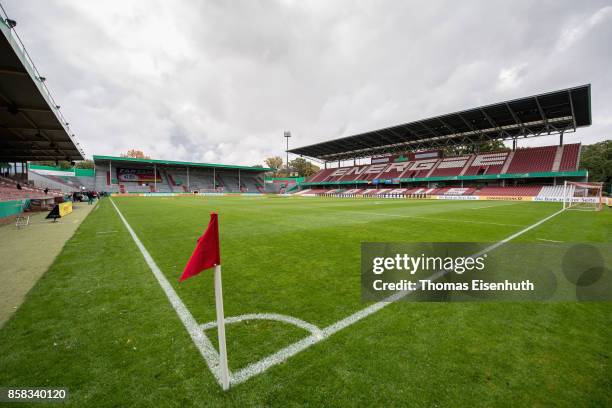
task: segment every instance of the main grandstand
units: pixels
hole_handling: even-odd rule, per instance
[[[564,134],[591,124],[590,84],[577,87],[527,97],[440,116],[294,149],[289,152],[323,162],[325,168],[301,184],[300,195],[377,196],[408,196],[456,199],[473,199],[481,197],[491,199],[532,197],[536,200],[562,201],[564,181],[588,181],[588,171],[579,169],[581,144],[563,144]],[[520,139],[558,135],[560,144],[552,146],[517,148]],[[513,147],[496,151],[478,151],[482,144],[494,141],[511,141]],[[444,154],[449,150],[468,147],[472,153],[458,155]],[[356,159],[370,158],[370,165],[356,165]],[[345,160],[353,160],[353,166],[341,166]]]
[[[264,173],[273,169],[267,168],[203,163],[160,160],[107,156],[94,156],[95,172],[95,190],[111,193],[258,193],[264,193]]]

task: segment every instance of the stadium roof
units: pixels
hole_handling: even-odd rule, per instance
[[[39,160],[82,160],[85,154],[75,139],[66,121],[60,112],[60,108],[54,100],[45,84],[45,78],[39,73],[14,29],[14,22],[4,14],[1,15],[0,28],[2,32],[0,36],[0,162]]]
[[[493,104],[377,130],[289,150],[293,154],[314,158],[324,161],[332,161],[410,151],[433,149],[463,145],[478,144],[493,140],[506,140],[572,132],[578,127],[591,125],[590,84],[580,86]]]
[[[126,157],[105,156],[95,155],[93,157],[94,162],[106,161],[119,162],[127,162],[145,164],[150,164],[185,167],[200,167],[215,168],[235,170],[258,171],[270,171],[275,170],[270,168],[248,166],[230,165],[205,163],[191,162],[175,161],[151,159],[146,159]]]

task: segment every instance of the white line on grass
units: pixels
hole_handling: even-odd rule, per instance
[[[344,211],[349,213],[364,214],[389,217],[395,217],[417,219],[429,221],[442,221],[455,223],[456,222],[464,223],[483,224],[502,226],[522,227],[525,225],[515,224],[498,223],[481,221],[465,220],[454,219],[427,217],[406,215],[396,214],[380,213],[376,213],[368,211]]]
[[[113,206],[134,241],[167,297],[196,346],[205,360],[211,372],[221,386],[219,360],[219,355],[208,338],[200,328],[196,321],[159,268],[151,256],[112,199],[110,199]]]
[[[401,299],[413,291],[403,291],[388,297],[382,301],[373,304],[323,329],[321,338],[317,338],[312,335],[290,345],[267,357],[240,370],[233,375],[232,384],[239,384],[253,377],[262,373],[271,367],[281,363],[288,358],[325,339],[335,333],[345,328],[378,311],[392,303]],[[482,255],[496,249],[510,241],[549,220],[564,211],[561,210],[533,224],[486,248],[479,252],[470,256],[474,258]],[[437,280],[451,270],[445,270],[437,272],[428,278],[430,280]]]
[[[313,345],[322,341],[339,331],[355,323],[412,293],[412,291],[403,291],[397,293],[352,314],[322,329],[314,325],[299,319],[288,316],[273,314],[250,314],[226,318],[226,322],[234,323],[255,318],[277,320],[296,325],[311,332],[311,335],[288,346],[234,373],[230,372],[230,385],[236,385],[242,383],[291,357]],[[221,386],[218,354],[203,331],[213,327],[214,322],[209,322],[199,326],[193,317],[174,290],[111,198],[111,202],[161,286],[168,298],[219,384]],[[470,257],[477,257],[496,249],[510,241],[551,219],[564,211],[562,209],[486,248]],[[451,270],[443,270],[435,273],[427,279],[436,280],[448,273]],[[408,217],[415,218],[434,219],[422,217]]]
[[[259,313],[257,314],[246,314],[238,316],[226,318],[224,323],[228,324],[237,323],[248,320],[269,320],[278,321],[294,325],[310,332],[314,336],[319,338],[323,335],[320,328],[315,325],[294,317],[272,313]],[[217,327],[216,320],[200,325],[201,330],[209,330]]]
[[[519,204],[516,202],[511,202],[513,203],[503,204],[497,204],[484,206],[468,208],[474,210],[488,208],[502,207],[505,206],[514,205]]]
[[[557,243],[561,243],[564,241],[554,240],[539,238],[537,238],[537,240],[549,242]]]

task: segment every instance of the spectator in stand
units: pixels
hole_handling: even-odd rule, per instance
[[[16,187],[18,190],[22,190],[22,187],[20,183],[17,183]]]
[[[43,190],[45,194],[46,195],[47,195],[49,190],[46,186],[44,190]]]

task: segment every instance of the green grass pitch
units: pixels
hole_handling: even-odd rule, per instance
[[[24,304],[0,331],[0,384],[5,387],[69,387],[69,406],[115,407],[120,406],[391,406],[611,406],[612,304],[606,303],[428,303],[397,302],[224,393],[219,387],[108,199],[103,199],[65,246],[53,265],[28,295]],[[207,223],[210,210],[220,212],[225,316],[253,313],[281,313],[325,327],[367,306],[360,301],[360,241],[459,242],[497,242],[559,210],[561,204],[458,201],[307,198],[184,197],[152,198],[112,198],[199,324],[215,320],[212,270],[178,285],[178,277]],[[247,321],[226,326],[230,369],[238,370],[308,335],[301,328],[273,321]],[[612,242],[612,212],[606,208],[600,212],[567,211],[515,239],[521,243],[545,239],[573,242]],[[216,346],[216,331],[206,332]]]

